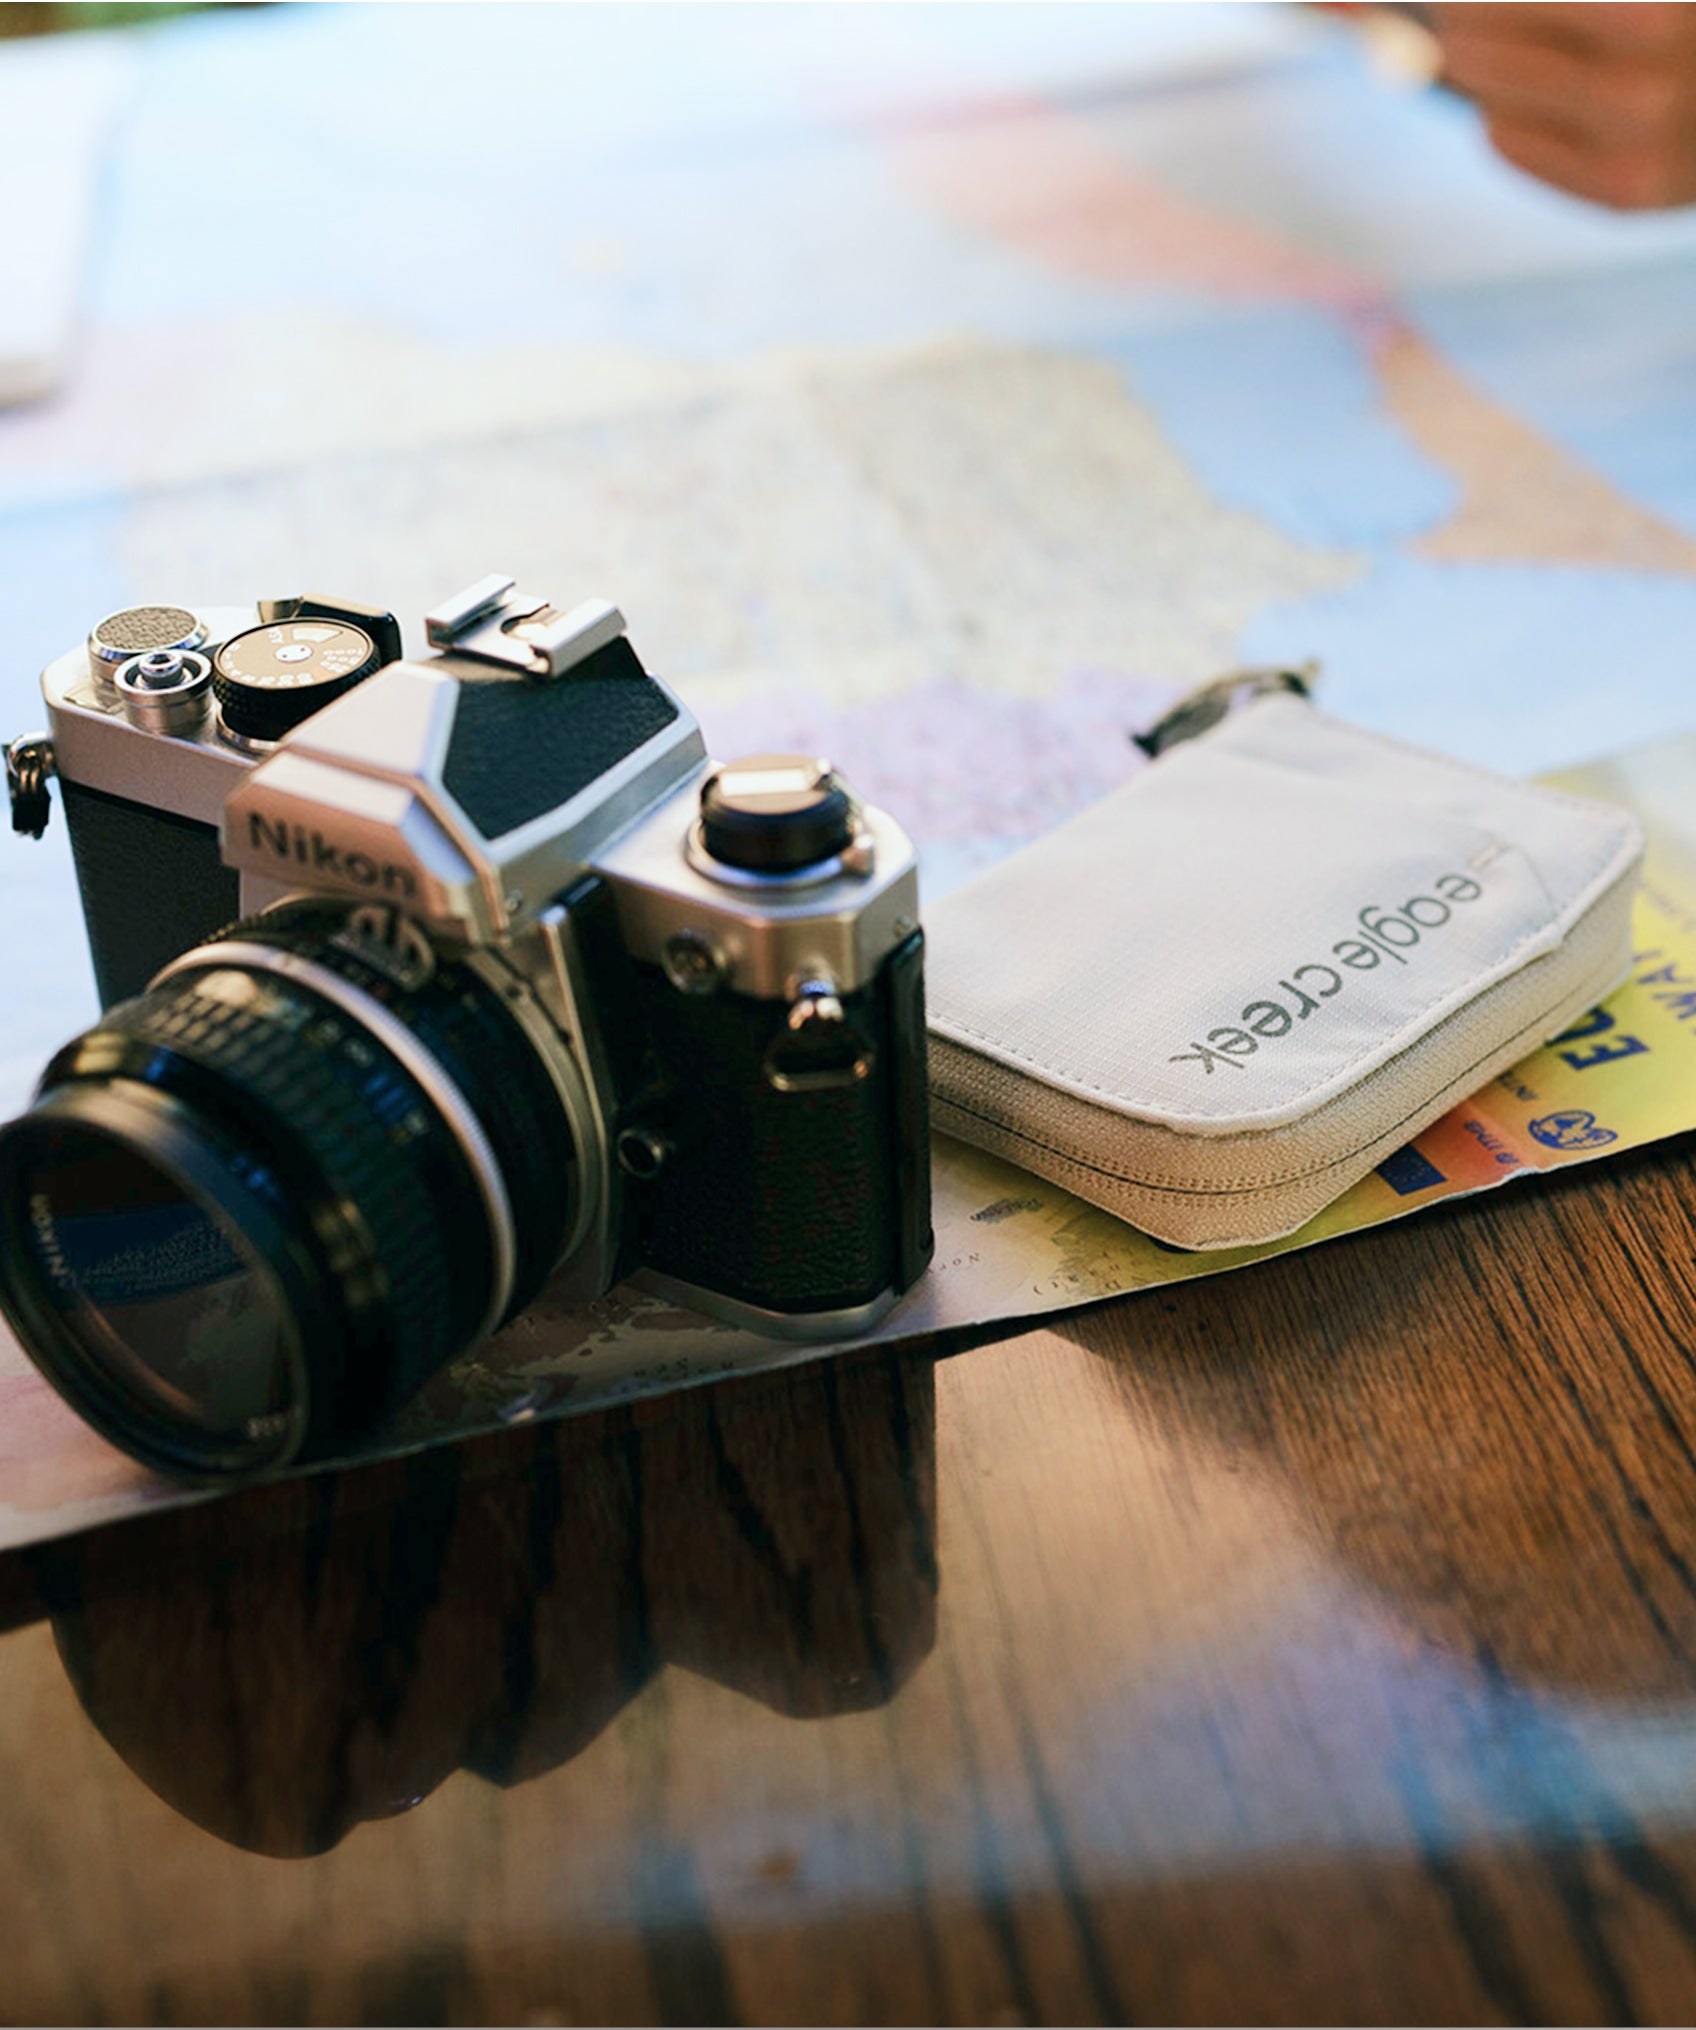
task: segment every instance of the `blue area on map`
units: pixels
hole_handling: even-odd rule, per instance
[[[1134,392],[1154,408],[1166,432],[1219,501],[1246,510],[1299,541],[1366,546],[1416,535],[1437,525],[1457,506],[1458,488],[1382,411],[1381,389],[1359,345],[1333,312],[1281,305],[1174,328],[1143,330],[1112,349],[1127,370]]]
[[[46,663],[79,643],[97,619],[136,598],[117,543],[129,510],[127,504],[110,498],[0,511],[0,583],[7,587],[5,652],[0,671],[0,741],[43,723],[44,709],[38,678]]]
[[[111,499],[0,513],[0,584],[7,588],[6,654],[0,661],[0,741],[44,727],[47,719],[38,676],[46,663],[79,643],[93,622],[136,597],[117,544],[126,509]],[[13,837],[0,818],[0,875],[8,950],[28,956],[9,987],[0,1024],[0,1117],[23,1104],[46,1058],[95,1014],[97,1006],[66,827],[56,793],[54,812],[42,840]]]
[[[1024,258],[912,201],[877,149],[806,96],[767,43],[807,31],[783,10],[663,9],[665,58],[654,59],[655,21],[612,8],[486,7],[471,37],[461,8],[275,9],[168,25],[146,44],[153,70],[136,97],[196,105],[196,148],[176,151],[124,138],[94,297],[98,322],[113,328],[319,307],[327,318],[368,318],[444,345],[584,345],[713,361],[784,343],[839,348],[916,342],[966,331],[1024,342],[1094,339],[1134,317],[1193,314],[1200,304],[1158,293],[1128,313],[1124,294],[1048,274],[1035,291]],[[594,77],[569,107],[514,98],[522,81]]]
[[[1335,715],[1511,773],[1534,773],[1651,740],[1687,734],[1692,720],[1692,646],[1696,639],[1696,580],[1614,569],[1437,561],[1390,554],[1354,583],[1257,615],[1238,640],[1245,661],[1322,660],[1321,703]]]
[[[1446,1181],[1445,1175],[1411,1144],[1399,1150],[1377,1168],[1377,1174],[1399,1195],[1411,1195]]]
[[[1696,429],[1696,262],[1687,256],[1594,272],[1528,277],[1503,285],[1417,292],[1410,300],[1418,321],[1443,354],[1499,402],[1613,481],[1634,500],[1696,534],[1696,464],[1689,452]]]

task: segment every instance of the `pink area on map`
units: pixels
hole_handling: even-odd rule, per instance
[[[886,157],[906,186],[960,226],[978,230],[1025,258],[1078,279],[1128,289],[1194,291],[1217,299],[1314,304],[1370,325],[1387,316],[1381,289],[1369,277],[1260,226],[1217,212],[1168,188],[1097,136],[1081,118],[1044,99],[1018,97],[974,104],[967,119],[883,135]]]
[[[794,752],[826,754],[844,770],[860,795],[895,812],[920,847],[983,840],[1005,845],[1038,836],[1124,781],[1142,762],[1129,730],[1147,724],[1172,700],[1172,687],[1105,669],[1080,669],[1066,675],[1041,697],[1012,697],[983,691],[959,679],[937,679],[890,697],[843,705],[797,687],[751,691],[732,704],[699,701],[704,732],[712,753]],[[1017,770],[1007,768],[1008,755],[1021,757]]]

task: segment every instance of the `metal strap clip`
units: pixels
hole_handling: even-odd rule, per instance
[[[1130,733],[1133,743],[1152,759],[1175,745],[1209,731],[1232,712],[1261,697],[1282,692],[1309,699],[1321,673],[1317,659],[1312,659],[1298,666],[1258,666],[1230,672],[1189,692],[1147,729]]]
[[[47,784],[57,771],[51,738],[43,733],[16,738],[4,750],[5,773],[14,833],[40,839],[49,821],[51,805]]]

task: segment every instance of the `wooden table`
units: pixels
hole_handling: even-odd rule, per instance
[[[0,1564],[0,2009],[8,2021],[456,2021],[1689,2020],[1696,2006],[1696,1183],[1688,1144],[1494,1195],[1247,1271],[1118,1302],[995,1343],[839,1360],[155,1517]]]

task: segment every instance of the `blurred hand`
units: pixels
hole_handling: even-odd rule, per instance
[[[1525,0],[1525,4],[1439,4],[1425,11],[1443,53],[1443,80],[1478,104],[1493,145],[1507,160],[1539,179],[1594,202],[1624,210],[1653,209],[1696,201],[1696,6],[1685,4],[1546,4],[1546,0]]]

